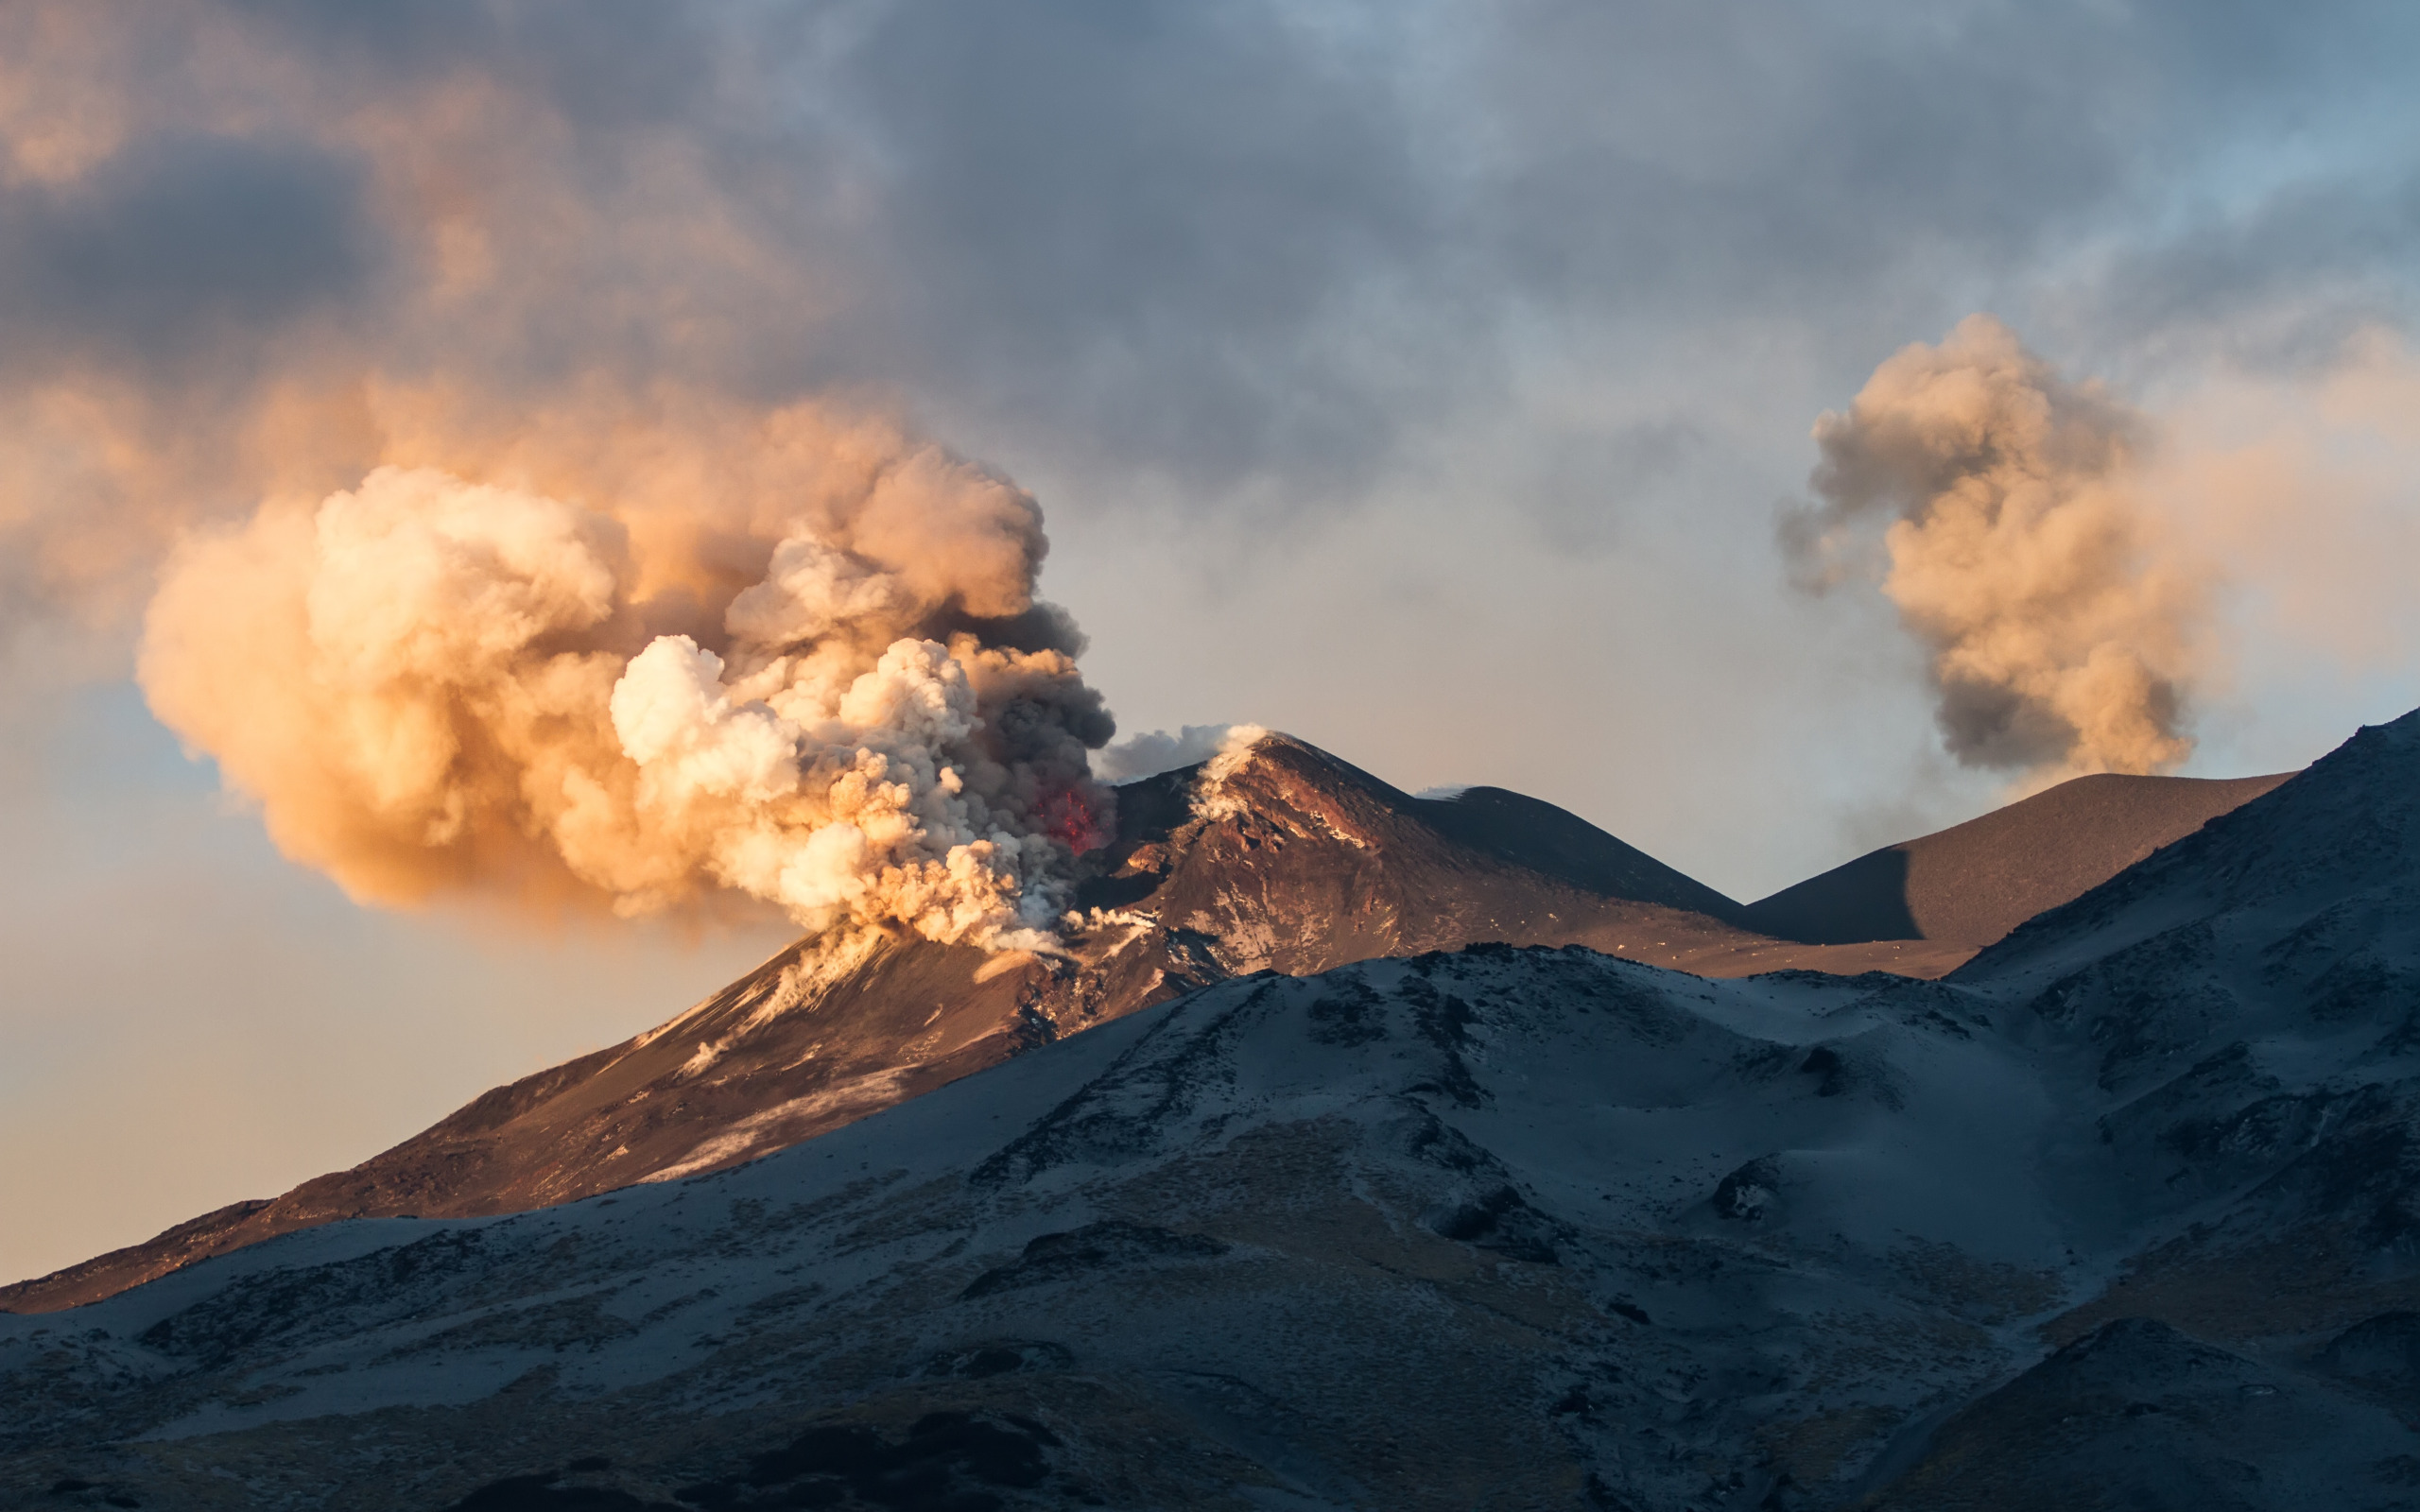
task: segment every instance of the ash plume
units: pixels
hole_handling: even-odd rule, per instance
[[[1963,764],[2059,777],[2095,771],[2144,773],[2173,769],[2193,748],[2184,728],[2207,618],[2207,583],[2143,485],[2150,421],[2094,383],[2068,383],[1989,315],[1966,318],[1937,346],[1910,345],[1882,363],[1845,412],[1826,413],[1813,430],[1822,456],[1810,481],[1818,502],[1783,519],[1782,542],[1799,584],[1818,592],[1869,570],[1929,655],[1938,725],[1949,751]]]
[[[1074,665],[1081,636],[1033,591],[1047,543],[1030,495],[895,422],[819,352],[818,334],[857,297],[850,266],[816,255],[822,215],[839,203],[739,137],[704,130],[724,99],[769,86],[747,29],[654,7],[615,13],[617,53],[646,62],[610,90],[586,89],[554,66],[588,25],[575,7],[475,8],[454,18],[165,0],[157,6],[32,0],[0,13],[0,300],[16,334],[0,366],[0,610],[139,641],[138,676],[156,714],[253,803],[282,850],[380,904],[474,889],[553,911],[596,903],[637,914],[746,894],[818,931],[880,927],[990,946],[1031,945],[1057,913],[1065,868],[1112,820],[1086,758],[1114,727]]]
[[[1072,631],[1031,594],[1046,543],[1032,498],[973,466],[878,424],[845,428],[795,410],[723,434],[657,433],[645,448],[704,492],[656,507],[643,472],[619,490],[566,456],[477,482],[436,467],[384,467],[310,507],[266,506],[242,524],[191,539],[171,559],[146,621],[140,677],[156,713],[260,806],[277,844],[368,901],[408,903],[448,887],[509,884],[528,896],[595,894],[624,913],[655,912],[719,885],[777,904],[808,929],[894,924],[938,940],[1030,946],[1056,915],[1065,861],[1099,841],[1111,801],[1086,766],[1114,726],[1072,662]],[[716,475],[717,438],[746,451],[748,478]]]

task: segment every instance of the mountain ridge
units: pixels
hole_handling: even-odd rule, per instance
[[[1064,955],[993,953],[869,932],[833,942],[799,941],[665,1025],[488,1091],[396,1147],[271,1199],[234,1204],[137,1245],[0,1290],[0,1310],[37,1311],[87,1302],[213,1253],[330,1220],[383,1215],[465,1216],[527,1209],[751,1158],[815,1135],[1030,1048],[1213,981],[1270,969],[1299,974],[1358,959],[1501,937],[1548,941],[1627,933],[1648,950],[1773,948],[1729,922],[1661,901],[1702,902],[1734,915],[1737,905],[1559,809],[1508,793],[1466,805],[1416,799],[1312,746],[1274,735],[1215,778],[1200,765],[1121,787],[1120,830],[1079,886]]]
[[[1359,960],[1488,942],[1585,946],[1718,977],[1785,969],[1939,975],[1965,960],[1972,948],[1912,942],[1798,943],[1759,936],[1744,927],[1750,910],[1563,810],[1498,788],[1472,788],[1449,799],[1418,799],[1305,742],[1271,735],[1235,763],[1187,767],[1121,786],[1118,831],[1078,886],[1065,955],[998,954],[871,933],[834,943],[799,941],[665,1025],[484,1093],[416,1136],[353,1167],[190,1220],[153,1239],[0,1289],[0,1310],[32,1312],[89,1302],[204,1257],[302,1227],[377,1215],[465,1216],[518,1211],[743,1160],[821,1133],[1034,1047],[1219,980],[1266,970],[1305,975]]]
[[[1069,1036],[759,1160],[510,1216],[348,1222],[281,1235],[58,1318],[0,1316],[0,1505],[51,1505],[46,1489],[193,1506],[774,1506],[1621,1507],[1636,1512],[2131,1508],[2157,1512],[2400,1504],[2420,1451],[2420,713],[2360,735],[2301,775],[2014,933],[1943,981],[1793,973],[1705,979],[1572,947],[1484,943],[1296,974],[1243,973]]]

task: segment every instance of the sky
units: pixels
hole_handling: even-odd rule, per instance
[[[2291,768],[2420,702],[2420,17],[2401,4],[2068,3],[1090,3],[19,0],[0,9],[0,1275],[32,1275],[372,1155],[488,1088],[660,1022],[783,944],[810,901],[739,884],[647,918],[544,902],[486,873],[390,888],[366,880],[279,763],[354,707],[295,709],[285,647],[229,630],[246,606],[335,580],[211,575],[388,465],[534,490],[571,540],[634,530],[608,627],[647,610],[643,578],[746,583],[794,523],[763,519],[793,476],[755,455],[772,416],[806,435],[807,472],[863,453],[895,472],[952,457],[931,518],[1014,520],[1002,593],[1060,605],[1043,657],[1068,651],[1124,734],[1246,720],[1300,735],[1406,788],[1488,782],[1553,800],[1743,901],[2096,764],[2221,777]],[[596,882],[557,827],[543,865]],[[682,877],[730,871],[715,829]],[[908,546],[885,569],[906,583],[941,549]]]

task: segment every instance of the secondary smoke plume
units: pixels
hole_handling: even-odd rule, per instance
[[[717,885],[778,904],[807,928],[897,924],[937,940],[1030,948],[1059,911],[1065,862],[1100,841],[1111,800],[1085,765],[1114,727],[1073,664],[1074,629],[1031,593],[1046,543],[1031,497],[963,462],[880,425],[843,426],[804,407],[769,418],[646,430],[633,422],[520,440],[478,481],[438,468],[386,466],[315,505],[268,505],[240,525],[192,539],[172,560],[147,618],[140,673],[155,712],[260,804],[279,846],[371,901],[411,902],[442,888],[504,884],[526,895],[593,893],[625,913],[659,910]]]
[[[1966,765],[2055,774],[2164,771],[2183,763],[2193,747],[2183,727],[2206,615],[2206,585],[2149,503],[2140,466],[2149,422],[2094,383],[2068,384],[1991,316],[1974,315],[1937,346],[1911,345],[1883,362],[1845,413],[1826,413],[1813,431],[1822,455],[1810,483],[1820,503],[1783,521],[1784,544],[1803,583],[1820,590],[1857,571],[1869,523],[1883,521],[1881,588],[1929,652],[1939,724],[1950,752]]]

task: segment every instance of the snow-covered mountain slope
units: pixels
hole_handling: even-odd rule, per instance
[[[1944,982],[1794,973],[1710,981],[1574,949],[1491,947],[1225,982],[1048,1045],[752,1164],[506,1218],[337,1223],[250,1246],[71,1314],[0,1318],[0,1505],[472,1507],[892,1506],[2222,1508],[2410,1505],[2420,1486],[2420,1261],[2412,1243],[2420,1031],[2420,714],[2362,734],[2307,773],[2013,936]]]
[[[49,1277],[0,1289],[0,1310],[39,1311],[94,1300],[210,1254],[337,1218],[381,1215],[460,1216],[517,1211],[737,1162],[796,1143],[1057,1038],[1206,984],[1270,968],[1291,973],[1480,941],[1587,945],[1723,975],[1792,965],[1939,972],[1965,958],[1962,948],[1936,960],[1923,944],[1816,948],[1772,942],[1736,924],[1737,904],[1563,811],[1498,789],[1475,789],[1449,802],[1414,799],[1299,741],[1267,738],[1232,770],[1191,768],[1122,788],[1117,839],[1093,859],[1063,956],[998,955],[875,934],[792,948],[676,1020],[626,1042],[493,1091],[420,1135],[352,1169],[319,1177],[272,1201],[242,1203]]]
[[[2107,1103],[2094,1125],[2101,1159],[2121,1160],[2139,1188],[2192,1220],[2131,1263],[2123,1282],[2067,1327],[2137,1311],[2169,1318],[2197,1335],[2228,1342],[2296,1336],[2336,1325],[2349,1297],[2407,1307],[2420,1301],[2407,1272],[2420,1231],[2420,713],[2361,732],[2310,771],[2070,903],[2029,922],[1956,975],[2013,1004],[2034,1053]]]
[[[1591,1479],[1638,1506],[1679,1504],[1709,1489],[1703,1455],[1770,1488],[1776,1473],[1743,1456],[1762,1433],[1806,1442],[1773,1461],[1812,1486],[1854,1473],[1845,1444],[2026,1360],[2011,1321],[2048,1311],[2072,1284],[2057,1213],[2030,1182],[2027,1151],[2049,1108],[2005,1046],[1947,1012],[1911,1022],[1853,983],[1707,983],[1582,952],[1488,950],[1228,983],[1034,1054],[740,1170],[483,1224],[339,1224],[259,1246],[53,1320],[0,1319],[9,1420],[40,1424],[6,1446],[24,1495],[73,1477],[146,1499],[185,1493],[197,1452],[236,1472],[227,1504],[272,1505],[286,1487],[358,1505],[441,1506],[484,1483],[605,1452],[634,1497],[743,1480],[752,1462],[836,1413],[895,1442],[936,1411],[1046,1429],[1047,1496],[1134,1506],[1247,1504],[1255,1485],[1310,1505],[1583,1504]],[[339,1473],[299,1439],[345,1444],[365,1473]],[[77,1431],[127,1448],[59,1455]]]
[[[2080,896],[2127,868],[2289,780],[2290,773],[2229,781],[2100,774],[2078,778],[1948,830],[1879,849],[1747,906],[1738,917],[1766,935],[1790,940],[1829,943],[1923,938],[1979,947],[1994,943],[2026,919]]]

